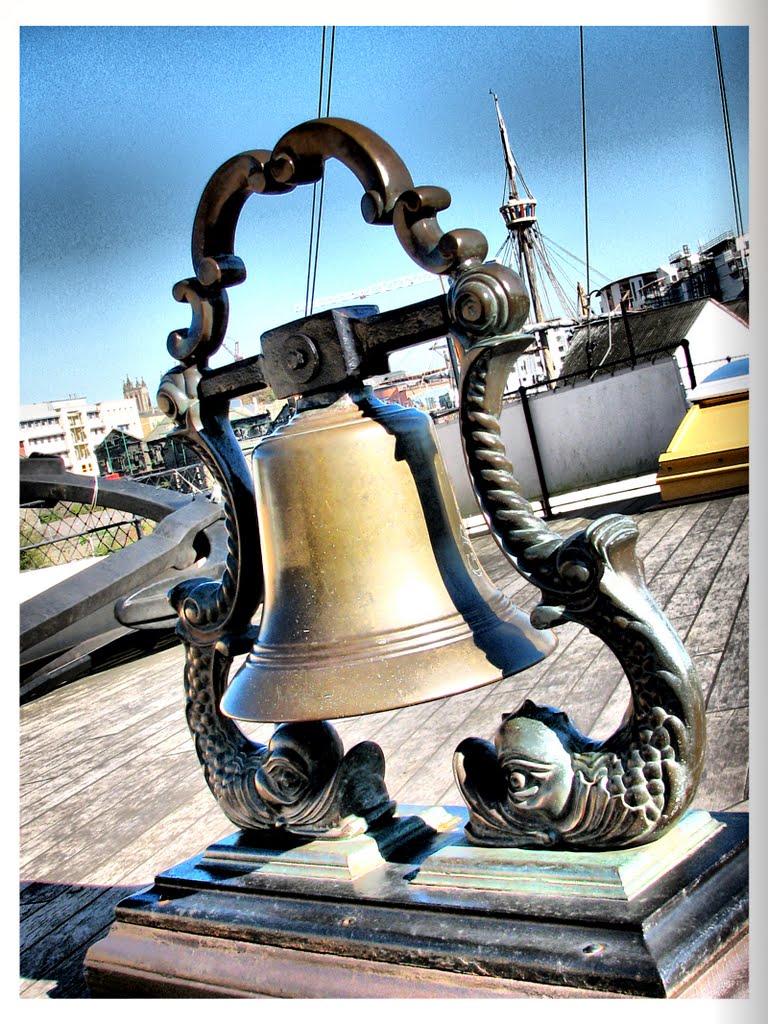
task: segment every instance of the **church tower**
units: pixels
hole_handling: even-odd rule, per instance
[[[125,398],[135,398],[140,413],[150,412],[152,409],[152,402],[150,397],[149,390],[144,379],[138,380],[134,383],[127,374],[123,386],[123,394]]]

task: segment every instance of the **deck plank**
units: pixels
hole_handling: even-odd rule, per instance
[[[723,651],[729,637],[736,614],[743,598],[745,585],[749,573],[748,550],[748,523],[744,520],[724,555],[722,567],[713,579],[702,604],[686,636],[686,645],[690,651]]]
[[[32,935],[24,942],[26,921],[22,918],[22,948],[20,962],[22,981],[19,993],[28,998],[54,994],[59,998],[87,996],[82,967],[87,949],[108,930],[113,918],[115,904],[135,891],[137,887],[80,887],[75,890],[51,896],[51,910],[56,912],[57,925],[32,941]]]
[[[713,684],[708,690],[707,710],[712,711],[747,707],[749,703],[749,602],[748,583],[745,582],[745,589],[733,625],[726,649],[719,663]]]
[[[715,810],[732,806],[748,797],[748,762],[746,756],[734,756],[734,752],[747,752],[749,742],[749,716],[746,707],[712,712],[707,715],[707,735],[708,749],[702,781],[697,794],[696,805],[707,810]]]

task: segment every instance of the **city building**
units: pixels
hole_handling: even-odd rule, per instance
[[[142,435],[146,440],[151,436],[158,426],[164,426],[171,430],[172,422],[168,416],[157,407],[154,407],[149,410],[140,412],[139,415],[142,431]]]
[[[521,386],[529,387],[536,384],[556,379],[560,372],[566,355],[571,345],[571,337],[578,321],[568,318],[562,318],[536,323],[529,323],[524,326],[524,331],[535,339],[535,343],[516,361],[514,367],[507,380],[506,392],[517,390]]]
[[[142,437],[142,429],[135,399],[109,400],[92,404],[83,397],[72,398],[22,405],[19,412],[19,443],[27,457],[34,452],[61,457],[67,469],[76,473],[95,475],[99,473],[98,462],[95,456],[95,447],[113,430],[120,430],[137,437]]]
[[[700,298],[713,298],[724,304],[749,297],[749,234],[737,236],[732,232],[724,232],[700,247],[694,253],[687,244],[670,256],[668,263],[659,265],[655,270],[629,276],[610,283],[598,291],[601,312],[605,314],[619,309],[623,301],[629,309],[655,308]]]
[[[434,413],[457,408],[456,386],[452,376],[447,370],[440,370],[409,377],[404,371],[397,371],[374,378],[370,381],[375,396],[385,402],[415,407],[429,413]]]
[[[127,374],[122,386],[124,397],[128,400],[134,400],[138,409],[141,428],[141,435],[146,441],[153,432],[157,426],[164,423],[169,424],[168,418],[158,406],[154,404],[148,387],[144,378],[132,380]]]
[[[88,415],[96,432],[97,428],[96,419],[100,420],[101,425],[98,429],[102,438],[112,429],[123,431],[137,437],[142,437],[142,429],[141,420],[135,400],[130,398],[125,399],[108,400],[97,403],[92,407],[88,406]]]

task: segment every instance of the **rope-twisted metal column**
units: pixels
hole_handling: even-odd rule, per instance
[[[485,349],[477,355],[465,377],[462,394],[461,427],[470,473],[475,484],[477,496],[504,551],[509,557],[519,561],[519,569],[525,574],[528,563],[534,564],[551,554],[562,542],[562,537],[547,526],[535,512],[532,505],[521,493],[501,435],[500,413],[492,408],[494,380],[489,386],[489,375],[494,354],[492,349]]]

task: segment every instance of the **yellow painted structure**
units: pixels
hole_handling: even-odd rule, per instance
[[[747,486],[749,481],[749,391],[745,389],[727,394],[695,401],[683,419],[668,448],[660,457],[657,478],[662,500],[671,500]]]

